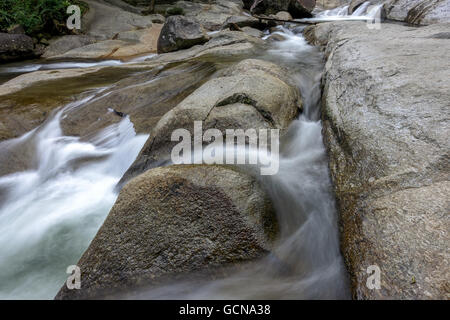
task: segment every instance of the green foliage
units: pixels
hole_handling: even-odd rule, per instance
[[[83,14],[87,9],[87,5],[81,1],[75,0],[0,0],[0,30],[5,30],[12,25],[19,24],[23,26],[27,34],[31,35],[35,35],[42,32],[53,34],[57,33],[61,33],[69,14],[66,13],[67,7],[73,4],[80,6]]]
[[[171,7],[166,10],[166,14],[167,16],[176,15],[184,15],[184,10],[182,8],[178,7]]]

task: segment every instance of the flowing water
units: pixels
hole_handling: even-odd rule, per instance
[[[370,0],[362,4],[351,14],[348,13],[349,6],[347,5],[328,10],[324,10],[316,13],[313,18],[300,19],[296,19],[296,21],[305,22],[316,22],[339,21],[362,21],[373,22],[381,19],[381,11],[384,4],[380,4],[371,6]]]
[[[156,299],[345,299],[350,297],[347,275],[340,252],[335,203],[329,174],[326,154],[322,139],[322,127],[320,119],[320,102],[321,92],[320,83],[323,67],[323,59],[318,49],[308,45],[302,35],[296,34],[280,26],[278,33],[287,39],[277,43],[261,58],[287,66],[302,93],[304,111],[300,117],[291,124],[281,143],[281,153],[279,159],[279,172],[272,176],[258,176],[259,171],[251,167],[244,167],[260,181],[272,200],[275,207],[280,228],[280,236],[273,251],[268,257],[249,265],[242,271],[235,271],[232,276],[213,281],[181,281],[161,287],[141,290],[138,294],[121,295],[125,298]]]
[[[65,107],[40,127],[16,139],[0,143],[0,152],[21,148],[25,145],[31,146],[33,155],[32,164],[28,170],[0,177],[0,299],[52,299],[67,277],[65,272],[68,265],[75,265],[102,223],[118,195],[114,190],[116,184],[131,164],[147,139],[147,135],[136,135],[132,124],[127,117],[119,123],[106,128],[86,143],[76,137],[64,136],[60,127],[60,120],[65,111],[79,106],[93,98],[92,96]]]
[[[140,151],[148,136],[136,134],[128,116],[119,123],[105,128],[87,142],[75,137],[64,136],[60,127],[60,121],[66,111],[83,105],[95,98],[95,94],[60,109],[42,125],[21,137],[0,143],[0,152],[23,148],[32,149],[31,165],[23,171],[0,177],[0,299],[11,298],[52,298],[68,276],[65,272],[67,266],[76,264],[108,213],[117,196],[114,187]],[[318,49],[308,45],[301,35],[280,26],[278,32],[287,39],[276,43],[260,58],[286,65],[301,91],[304,108],[302,115],[291,124],[281,143],[278,174],[271,176],[256,176],[270,196],[276,209],[280,227],[280,237],[271,255],[226,278],[213,281],[199,282],[182,281],[159,288],[146,289],[132,295],[121,293],[122,298],[271,298],[275,299],[316,298],[349,298],[347,274],[340,254],[336,209],[329,175],[320,119],[320,84],[324,60]],[[256,172],[252,168],[248,168],[250,174]]]

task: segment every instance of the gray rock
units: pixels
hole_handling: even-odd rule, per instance
[[[222,27],[222,29],[227,29],[231,27],[238,26],[239,28],[246,27],[260,28],[261,26],[261,22],[260,24],[259,19],[249,16],[232,16],[227,19]]]
[[[230,16],[243,15],[242,10],[243,3],[239,1],[216,0],[211,3],[205,3],[186,1],[180,1],[176,2],[175,6],[183,9],[185,16],[192,18],[199,22],[205,29],[213,31],[220,30],[222,26]]]
[[[163,15],[159,14],[151,14],[147,16],[151,19],[152,23],[164,24],[166,19],[165,18]]]
[[[34,56],[34,46],[32,38],[26,35],[22,34],[16,34],[0,33],[0,62],[4,62],[13,60],[30,58]]]
[[[450,65],[448,57],[450,42],[440,36],[449,30],[450,24],[438,24],[420,28],[407,27],[395,24],[383,24],[382,30],[368,30],[362,22],[323,24],[310,28],[319,42],[326,45],[327,64],[324,77],[323,112],[324,138],[330,158],[330,167],[341,215],[342,249],[351,277],[354,297],[360,299],[448,299],[448,283],[450,276],[448,244],[450,240],[448,231],[450,226],[449,215],[450,168],[449,161],[450,111],[448,107],[450,99]],[[371,290],[366,286],[367,268],[376,264],[381,270],[381,290]]]
[[[66,116],[61,122],[62,129],[66,135],[86,137],[95,134],[98,130],[121,120],[114,113],[107,111],[112,109],[125,114],[129,116],[137,133],[149,133],[163,115],[174,107],[203,83],[215,71],[215,67],[212,63],[192,62],[175,65],[169,65],[163,68],[156,68],[145,71],[142,67],[139,75],[131,75],[117,82],[112,92],[67,112]]]
[[[264,41],[259,38],[249,35],[243,32],[237,31],[222,30],[221,31],[210,35],[210,40],[206,43],[202,45],[197,45],[188,49],[171,52],[159,55],[151,61],[155,63],[164,63],[181,61],[193,59],[207,60],[215,63],[219,61],[238,61],[258,54],[264,46]]]
[[[350,3],[348,10],[348,12],[350,15],[354,13],[354,11],[364,3],[368,1],[366,0],[352,0]]]
[[[89,36],[83,35],[67,35],[51,40],[50,45],[46,49],[43,55],[44,58],[48,58],[60,55],[65,53],[73,49],[78,48],[92,44],[96,42],[95,38]]]
[[[316,3],[316,7],[318,8],[327,10],[336,8],[342,6],[347,5],[352,1],[350,0],[317,0]]]
[[[94,37],[99,40],[112,39],[117,34],[121,32],[133,30],[140,28],[149,28],[152,24],[152,20],[151,16],[144,16],[132,12],[126,11],[120,7],[112,5],[109,3],[99,0],[84,0],[89,6],[89,11],[82,17],[81,26],[83,32],[87,35]]]
[[[202,278],[226,275],[224,267],[241,263],[261,257],[269,253],[277,233],[277,225],[273,208],[258,183],[248,175],[223,166],[174,166],[152,169],[130,181],[122,190],[114,206],[94,239],[78,263],[82,274],[82,289],[69,291],[64,284],[55,299],[80,299],[106,297],[110,294],[120,294],[144,285],[156,286],[166,281],[181,278],[185,279],[193,274],[202,274]]]
[[[275,16],[278,19],[287,21],[292,20],[292,16],[289,12],[283,11],[278,12]]]
[[[203,131],[213,127],[220,130],[225,134],[225,129],[233,129],[286,128],[298,113],[302,106],[297,88],[287,83],[286,76],[287,72],[272,63],[253,59],[241,61],[237,66],[224,71],[219,77],[209,80],[161,118],[153,129],[148,140],[134,163],[122,178],[121,185],[125,182],[148,169],[170,160],[171,150],[178,143],[171,141],[171,134],[175,129],[183,128],[193,133],[194,121],[203,121]]]
[[[244,27],[240,29],[247,34],[254,37],[261,38],[263,36],[263,32],[257,29],[250,27]]]
[[[209,39],[204,29],[198,22],[193,19],[182,16],[169,16],[167,19],[161,31],[158,41],[158,53],[164,53],[189,48],[197,44],[201,44],[208,41]]]
[[[393,20],[404,21],[412,24],[421,25],[426,25],[446,22],[450,22],[450,0],[391,0],[385,4],[385,9],[387,14],[387,18]]]

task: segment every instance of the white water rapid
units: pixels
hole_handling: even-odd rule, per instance
[[[304,113],[291,124],[280,146],[279,172],[272,176],[258,176],[259,171],[247,166],[248,172],[255,175],[269,195],[276,209],[280,230],[280,237],[272,253],[262,260],[249,264],[245,271],[235,271],[232,276],[213,281],[181,281],[157,288],[146,289],[137,294],[122,294],[120,298],[158,299],[350,299],[347,274],[339,249],[339,238],[337,224],[337,215],[328,168],[327,158],[322,139],[322,127],[320,119],[320,100],[321,94],[320,83],[323,67],[322,56],[318,49],[307,44],[302,35],[296,34],[280,26],[278,33],[287,39],[276,43],[262,58],[287,66],[301,91],[304,107]]]
[[[10,152],[15,149],[32,148],[30,166],[23,171],[0,177],[0,299],[52,299],[67,277],[66,268],[70,265],[75,265],[99,228],[114,203],[117,196],[114,187],[133,161],[147,139],[147,135],[136,135],[133,126],[128,117],[116,124],[106,128],[89,141],[81,141],[76,137],[64,136],[60,127],[60,120],[66,110],[77,107],[93,98],[92,96],[67,106],[42,125],[19,138],[0,143],[0,152]]]

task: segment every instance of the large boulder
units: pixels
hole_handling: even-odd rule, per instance
[[[81,290],[70,290],[64,285],[55,299],[73,299],[96,298],[123,293],[141,286],[155,286],[177,278],[185,278],[202,272],[203,277],[225,276],[224,267],[241,263],[261,257],[269,253],[277,233],[277,225],[273,208],[258,183],[248,175],[227,167],[199,165],[201,166],[174,166],[152,169],[130,181],[122,190],[114,206],[89,247],[77,264],[81,268],[82,280]]]
[[[386,14],[388,19],[408,22],[409,23],[419,25],[426,25],[446,22],[450,22],[450,0],[390,0],[385,5]]]
[[[224,134],[226,129],[269,129],[274,128],[285,129],[300,111],[301,103],[297,88],[290,84],[286,76],[287,72],[273,63],[260,60],[250,59],[241,62],[236,66],[224,71],[222,75],[209,80],[161,118],[151,132],[150,137],[136,160],[123,177],[121,184],[148,169],[170,160],[171,152],[177,142],[171,141],[171,134],[175,129],[183,128],[194,134],[194,121],[202,121],[202,129],[217,128]]]
[[[166,21],[161,31],[158,41],[158,53],[164,53],[189,48],[195,45],[207,42],[209,38],[201,25],[193,19],[178,15],[180,16],[170,16]]]
[[[393,24],[384,24],[381,30],[369,30],[363,22],[328,23],[309,28],[309,37],[325,45],[328,59],[323,80],[323,130],[325,143],[330,157],[330,168],[340,212],[342,239],[342,250],[351,278],[354,298],[362,299],[448,299],[449,277],[449,204],[450,178],[449,155],[450,115],[448,105],[450,100],[449,69],[449,24],[439,24],[421,28],[416,28]],[[369,277],[367,270],[373,264],[380,268],[381,290],[371,289],[366,285]]]
[[[26,35],[22,34],[16,34],[0,33],[0,62],[5,62],[13,60],[30,58],[34,56],[34,46],[32,38]]]
[[[225,29],[236,26],[240,28],[244,27],[248,27],[259,28],[263,27],[264,25],[259,22],[259,19],[249,16],[232,16],[227,19],[221,29]]]

